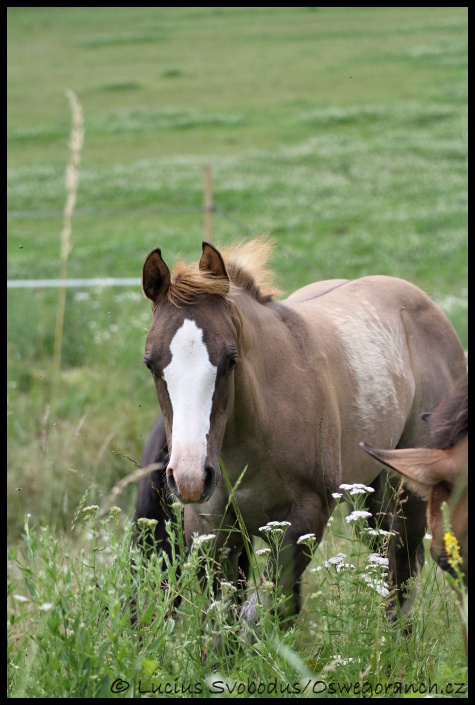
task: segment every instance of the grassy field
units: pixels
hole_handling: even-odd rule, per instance
[[[67,90],[74,91],[83,109],[84,136],[67,271],[68,278],[139,277],[146,254],[159,245],[168,264],[180,255],[197,260],[205,234],[204,197],[206,164],[212,173],[212,241],[219,245],[266,232],[277,243],[273,263],[282,296],[316,279],[381,273],[404,277],[424,289],[446,311],[468,352],[468,175],[468,17],[466,8],[7,8],[7,278],[14,279],[58,278],[71,124]],[[124,595],[129,525],[136,497],[133,482],[113,496],[113,487],[136,469],[144,441],[157,414],[155,390],[142,362],[145,333],[151,319],[149,306],[139,287],[67,288],[60,372],[53,363],[58,291],[51,287],[7,290],[7,462],[8,572],[13,594],[28,595],[29,603],[9,599],[9,696],[110,695],[111,674],[134,677],[146,669],[172,682],[177,673],[190,673],[189,683],[207,680],[194,645],[182,652],[164,603],[147,625],[140,650],[111,597],[114,580],[108,560],[99,564],[87,535],[95,536],[102,524],[79,531],[81,511],[87,505],[119,504],[123,518],[107,524],[109,553],[123,569]],[[332,549],[338,554],[341,531],[325,539],[306,578],[306,607],[297,627],[280,633],[274,622],[256,650],[220,667],[231,683],[255,677],[256,654],[279,667],[286,678],[322,677],[335,669],[336,646],[347,648],[341,658],[361,658],[344,682],[363,680],[364,671],[383,680],[466,682],[467,673],[452,591],[430,561],[424,569],[417,627],[410,639],[384,631],[388,647],[380,669],[376,635],[368,628],[363,646],[356,644],[362,618],[379,625],[380,606],[363,604],[352,627],[342,622],[340,640],[332,641],[333,594],[316,570]],[[96,612],[85,582],[99,583],[109,621]],[[187,645],[198,634],[184,611],[180,628]],[[351,614],[352,589],[331,582]],[[85,624],[84,641],[67,642],[73,625]],[[259,672],[262,682],[271,679],[272,669]]]

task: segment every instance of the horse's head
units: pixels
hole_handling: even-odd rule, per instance
[[[147,257],[143,267],[143,291],[152,302],[153,318],[146,340],[144,363],[153,375],[160,407],[164,417],[170,453],[167,475],[169,487],[182,503],[198,503],[207,501],[213,493],[220,474],[219,458],[227,420],[234,401],[234,370],[238,357],[236,330],[231,319],[227,296],[230,289],[229,278],[221,254],[211,245],[204,242],[202,255],[197,270],[183,266],[173,279],[159,249],[153,250]]]
[[[433,559],[444,570],[451,572],[458,553],[461,560],[461,571],[464,575],[464,583],[468,585],[468,433],[452,447],[444,449],[424,447],[388,450],[374,448],[366,443],[360,443],[361,447],[370,455],[387,466],[396,471],[410,482],[410,487],[428,501],[427,516],[429,530],[432,536],[430,552]],[[450,525],[458,544],[455,554],[449,555],[445,539],[445,533],[442,505],[445,501],[448,505]]]

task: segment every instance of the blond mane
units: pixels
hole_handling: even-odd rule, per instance
[[[168,292],[168,299],[175,303],[192,303],[205,294],[213,294],[229,301],[238,290],[245,290],[258,301],[262,303],[272,300],[280,291],[273,285],[274,275],[267,265],[273,250],[273,243],[264,236],[260,236],[255,239],[234,244],[219,250],[225,264],[229,277],[229,281],[223,278],[219,278],[208,272],[200,270],[197,262],[193,263],[176,262],[172,269],[171,283]]]

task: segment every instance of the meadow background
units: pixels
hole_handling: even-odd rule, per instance
[[[65,171],[70,158],[71,114],[66,91],[73,90],[83,109],[84,135],[67,273],[69,278],[139,277],[146,254],[158,245],[169,265],[178,257],[198,259],[205,235],[204,190],[207,164],[212,174],[212,241],[218,245],[268,232],[277,245],[272,262],[282,295],[317,279],[387,274],[406,278],[425,290],[446,311],[468,352],[467,104],[468,8],[8,8],[7,18],[7,280],[57,278],[60,273],[60,243],[66,194]],[[107,619],[98,618],[86,584],[97,579],[97,526],[80,520],[85,505],[118,505],[123,511],[106,543],[116,558],[114,569],[104,560],[99,583],[104,601],[117,585],[119,564],[127,574],[127,548],[135,499],[134,482],[115,495],[112,489],[137,468],[145,439],[158,412],[155,391],[142,362],[145,334],[151,319],[149,305],[139,286],[67,288],[60,371],[53,365],[58,292],[54,287],[7,289],[7,473],[9,669],[9,696],[110,695],[110,683],[127,667],[131,678],[144,671],[172,681],[178,671],[204,683],[209,675],[191,646],[193,657],[172,628],[173,620],[155,614],[141,647],[109,602]],[[453,596],[444,576],[428,561],[423,573],[418,628],[411,637],[385,632],[387,656],[368,648],[379,666],[367,671],[359,664],[345,679],[389,676],[380,659],[403,681],[467,682],[467,671]],[[272,655],[261,656],[264,682],[277,666],[289,678],[335,672],[334,648],[318,626],[336,607],[322,608],[329,598],[316,571],[331,549],[350,539],[342,527],[325,539],[305,580],[306,604],[297,627],[283,633],[272,623]],[[256,661],[242,653],[225,675],[233,681],[255,677]],[[351,629],[343,620],[338,638],[358,656],[363,616],[359,618]],[[164,626],[172,656],[158,658],[157,640]],[[334,582],[341,610],[346,592]]]

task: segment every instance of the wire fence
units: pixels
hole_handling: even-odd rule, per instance
[[[205,237],[211,241],[211,218],[212,214],[227,220],[234,225],[241,235],[246,232],[249,236],[255,235],[255,231],[224,209],[214,204],[202,206],[184,206],[176,207],[154,206],[135,208],[107,209],[79,209],[74,212],[74,217],[111,215],[116,214],[165,212],[166,213],[203,213],[207,218],[205,229]],[[50,287],[57,288],[61,286],[74,288],[85,287],[141,286],[141,279],[136,277],[122,278],[112,278],[95,278],[67,279],[63,281],[59,278],[51,279],[7,279],[7,288],[41,288]],[[63,216],[63,210],[52,210],[44,211],[32,210],[30,211],[10,211],[6,214],[8,219],[23,218],[58,218]]]

